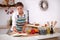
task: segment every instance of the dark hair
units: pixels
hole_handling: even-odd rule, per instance
[[[24,7],[23,3],[21,2],[17,2],[16,5],[16,7],[20,6]]]

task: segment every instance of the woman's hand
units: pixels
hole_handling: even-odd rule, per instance
[[[13,31],[16,32],[17,32],[17,31],[16,27],[13,27]]]
[[[23,33],[25,33],[25,30],[27,23],[26,21],[23,27],[23,31],[22,29]]]

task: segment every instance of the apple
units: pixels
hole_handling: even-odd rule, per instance
[[[33,28],[31,31],[31,34],[35,34],[35,30]]]

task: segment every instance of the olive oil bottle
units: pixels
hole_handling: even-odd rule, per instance
[[[46,30],[48,35],[49,33],[50,35],[50,28],[47,23],[46,25],[45,23]]]

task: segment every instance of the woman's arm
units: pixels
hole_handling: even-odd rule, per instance
[[[27,23],[26,21],[23,27],[23,32],[25,32],[25,28],[26,28]]]
[[[16,15],[15,12],[12,16],[12,29],[11,27],[12,31],[17,31],[16,28]]]

